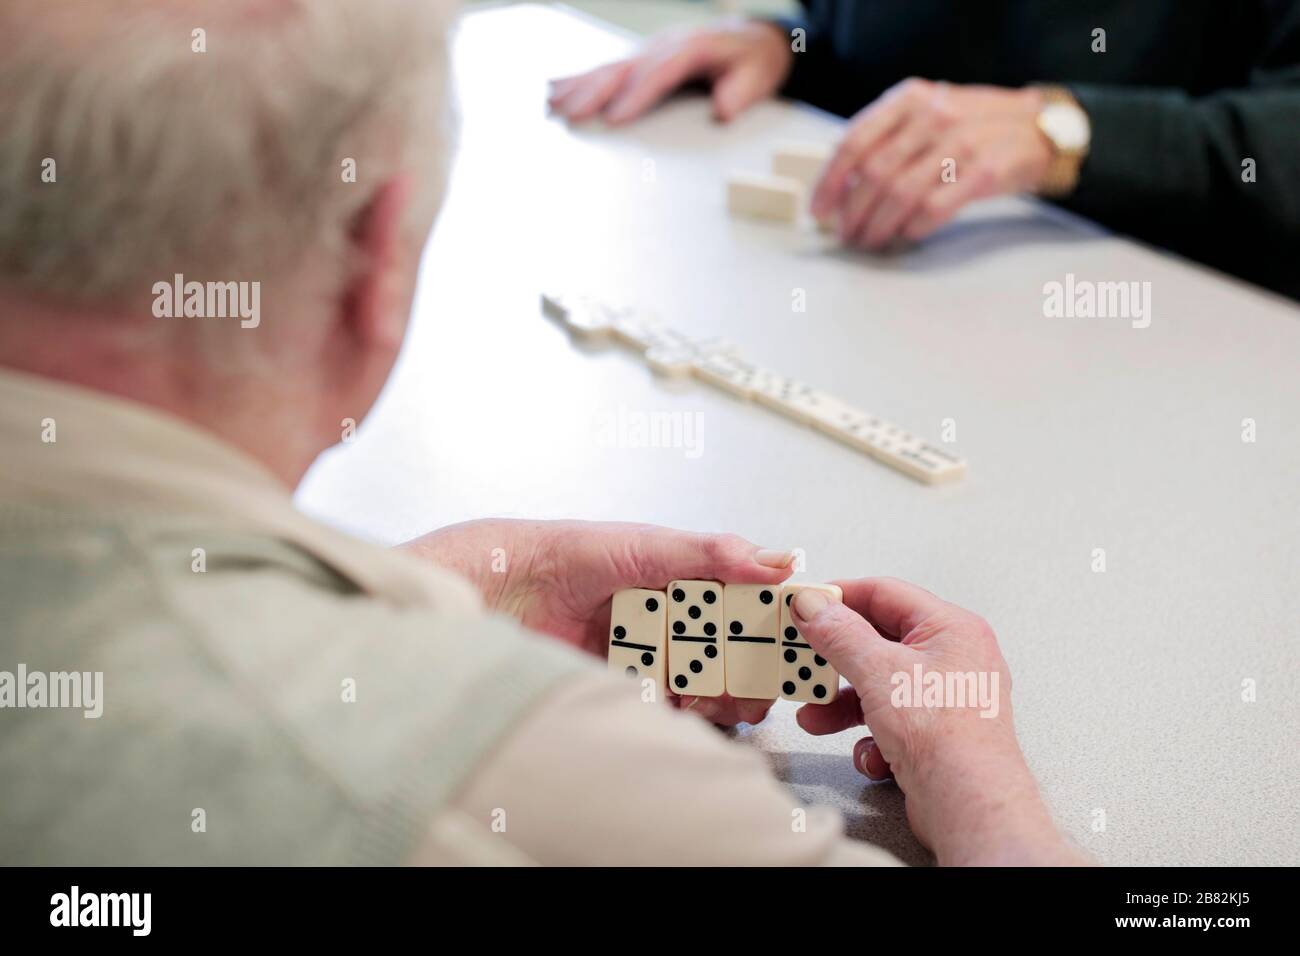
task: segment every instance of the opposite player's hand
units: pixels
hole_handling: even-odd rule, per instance
[[[612,124],[630,121],[646,112],[680,86],[697,79],[711,82],[714,111],[718,119],[728,121],[753,104],[776,93],[791,69],[793,58],[789,37],[774,25],[758,21],[735,21],[692,32],[672,32],[652,39],[643,50],[631,58],[607,64],[588,72],[553,80],[548,103],[554,112],[576,123],[599,115]]]
[[[887,577],[836,582],[843,590],[843,603],[829,601],[817,591],[801,590],[792,606],[802,634],[850,683],[830,705],[805,705],[796,716],[801,727],[814,734],[834,733],[867,723],[873,735],[858,742],[853,755],[858,769],[873,780],[894,776],[906,796],[909,821],[918,836],[946,862],[1085,862],[1064,847],[1039,796],[1015,738],[1010,701],[1011,677],[991,627],[983,619],[912,584]],[[1005,855],[990,859],[990,847]]]
[[[1039,91],[971,85],[965,86],[912,78],[897,84],[857,114],[815,188],[812,205],[814,217],[834,220],[843,243],[878,249],[896,240],[916,241],[939,229],[967,204],[981,198],[1031,190],[1039,186],[1051,162],[1051,146],[1036,125],[1042,101]]]
[[[608,649],[611,596],[620,589],[635,587],[662,589],[673,579],[714,580],[726,583],[779,584],[789,576],[793,553],[760,548],[735,535],[694,533],[646,525],[602,522],[482,520],[444,528],[409,543],[404,548],[471,579],[492,609],[512,616],[531,629],[549,634],[603,659]],[[670,703],[721,725],[762,721],[773,702],[723,696],[715,698],[678,697],[670,692]]]

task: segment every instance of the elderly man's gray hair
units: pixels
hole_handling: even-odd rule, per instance
[[[326,244],[342,257],[349,223],[380,181],[406,169],[416,178],[409,227],[427,231],[440,201],[448,161],[451,120],[447,105],[445,36],[449,4],[425,0],[56,0],[5,0],[0,13],[0,285],[63,299],[129,301],[148,296],[152,284],[179,271],[203,280],[265,277]]]

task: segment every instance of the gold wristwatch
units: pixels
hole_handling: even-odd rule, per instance
[[[1052,146],[1053,155],[1047,171],[1037,189],[1038,194],[1051,198],[1063,197],[1073,191],[1077,183],[1081,167],[1089,149],[1091,137],[1090,121],[1087,114],[1068,90],[1060,87],[1041,87],[1043,105],[1037,117],[1037,126]]]

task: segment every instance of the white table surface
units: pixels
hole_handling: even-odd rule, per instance
[[[1300,308],[1235,281],[1122,239],[1028,200],[1001,200],[976,209],[920,249],[886,258],[842,251],[817,232],[735,220],[725,213],[723,179],[730,168],[764,169],[772,142],[783,137],[834,140],[840,121],[792,104],[767,103],[726,128],[712,122],[702,98],[680,99],[627,129],[569,128],[545,115],[545,79],[596,64],[629,48],[629,38],[556,8],[519,5],[467,15],[455,46],[464,131],[448,204],[430,242],[408,344],[390,387],[354,442],[325,454],[299,491],[300,506],[336,525],[378,541],[397,542],[446,523],[485,515],[639,520],[692,529],[736,531],[766,546],[805,549],[809,581],[887,573],[915,581],[991,620],[1014,674],[1017,727],[1029,760],[1062,827],[1103,862],[1119,864],[1300,864],[1300,423]],[[754,357],[935,440],[950,417],[970,474],[955,485],[929,488],[765,411],[698,383],[665,384],[620,348],[579,349],[536,308],[539,288],[586,290],[651,309],[685,330],[728,335]],[[765,723],[739,733],[770,753],[775,769],[803,800],[839,806],[853,835],[881,843],[913,863],[929,859],[907,829],[898,789],[864,781],[847,759],[857,732],[812,739],[792,724],[792,706],[780,703]],[[1070,272],[1082,279],[1151,281],[1153,323],[1137,330],[1126,320],[1044,318],[1042,285]],[[621,412],[697,415],[700,449],[612,447],[603,426]],[[1242,442],[1242,418],[1257,420],[1258,441]],[[1107,571],[1091,571],[1093,548],[1105,548]],[[806,290],[806,313],[792,311],[793,289]],[[1242,701],[1244,679],[1255,681],[1257,701]]]

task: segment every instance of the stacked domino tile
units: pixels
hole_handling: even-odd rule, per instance
[[[812,191],[834,150],[830,144],[792,141],[777,143],[772,155],[770,174],[734,170],[727,179],[727,202],[729,211],[734,215],[751,218],[771,220],[793,224],[799,221],[801,211],[807,204],[807,195]],[[818,220],[817,226],[824,230],[834,229],[832,220]]]

